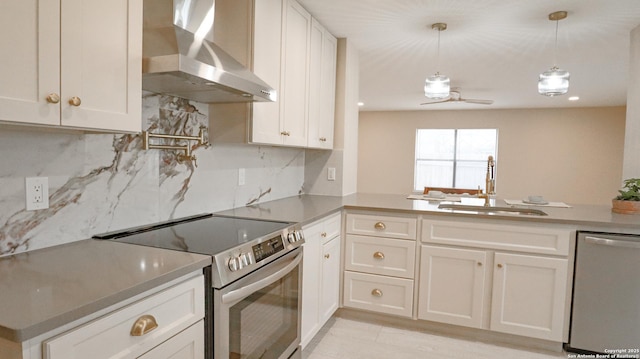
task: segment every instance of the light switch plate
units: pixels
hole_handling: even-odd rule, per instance
[[[336,177],[336,168],[334,168],[330,167],[329,169],[328,167],[328,172],[327,177],[328,181],[335,181]]]

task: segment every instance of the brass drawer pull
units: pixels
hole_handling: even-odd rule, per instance
[[[157,328],[158,326],[156,319],[151,315],[143,315],[135,321],[132,327],[130,332],[131,336],[142,336],[153,330]]]
[[[386,229],[386,225],[382,222],[377,222],[376,224],[375,222],[374,228],[379,230],[383,230]]]
[[[320,233],[321,237],[327,237],[327,233],[326,232],[322,232]]]
[[[373,289],[371,293],[372,296],[381,297],[382,297],[383,294],[381,290],[379,289]]]
[[[290,136],[290,132],[288,131],[283,131],[282,130],[281,135],[286,136]]]
[[[503,268],[503,265],[501,264],[497,264],[498,269],[499,268]]]
[[[318,139],[322,142],[326,142],[328,140],[324,137],[322,137]]]
[[[326,254],[323,256],[327,259],[331,258],[330,257],[330,254]]]
[[[373,258],[378,259],[384,259],[385,257],[383,253],[378,251],[373,254]]]

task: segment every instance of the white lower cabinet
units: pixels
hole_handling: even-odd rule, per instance
[[[202,274],[157,293],[47,340],[42,343],[42,359],[55,359],[146,358],[200,359],[204,358],[204,279]]]
[[[345,266],[343,289],[343,305],[348,307],[407,317],[413,317],[413,307],[417,226],[417,219],[413,216],[403,216],[370,212],[364,213],[347,213],[346,220]]]
[[[339,303],[341,249],[341,213],[335,213],[303,227],[303,232],[305,236],[305,242],[303,249],[302,312],[301,336],[302,348],[306,346],[338,308]]]
[[[422,245],[421,252],[421,273],[419,287],[418,318],[423,319],[477,328],[482,328],[483,301],[485,290],[486,264],[486,251],[456,248],[450,248]]]
[[[570,281],[568,255],[573,231],[563,228],[556,229],[522,226],[423,220],[422,224],[423,242],[421,249],[418,318],[432,321],[483,329],[558,342],[566,341],[568,324],[567,311]],[[448,243],[470,245],[475,248],[442,245]],[[504,249],[517,249],[523,253],[505,253]],[[539,255],[548,251],[556,256]]]
[[[500,253],[496,253],[494,261],[491,320],[490,329],[496,331],[557,341],[562,340],[565,305],[565,294],[567,286],[567,273],[568,263],[567,259]]]

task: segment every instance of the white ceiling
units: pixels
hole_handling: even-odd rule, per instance
[[[640,24],[640,0],[298,0],[302,5],[337,37],[347,37],[360,52],[360,100],[365,103],[362,110],[385,110],[511,108],[617,106],[626,104],[629,55],[630,31]],[[548,98],[537,93],[538,74],[552,67],[554,55],[555,22],[548,20],[548,13],[566,10],[569,16],[559,22],[557,56],[558,66],[571,74],[570,87],[567,95]],[[463,98],[490,99],[495,101],[491,106],[464,103],[454,103],[420,106],[426,99],[423,92],[425,78],[437,71],[451,78],[451,87],[459,87]],[[449,28],[441,33],[440,64],[436,69],[438,32],[430,27],[435,22],[446,22]],[[568,101],[568,96],[580,96],[579,101]]]

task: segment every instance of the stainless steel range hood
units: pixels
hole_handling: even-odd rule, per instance
[[[256,101],[276,101],[277,95],[276,91],[213,42],[213,24],[215,17],[215,0],[144,0],[143,65],[143,90],[176,96],[204,103],[252,102]]]

